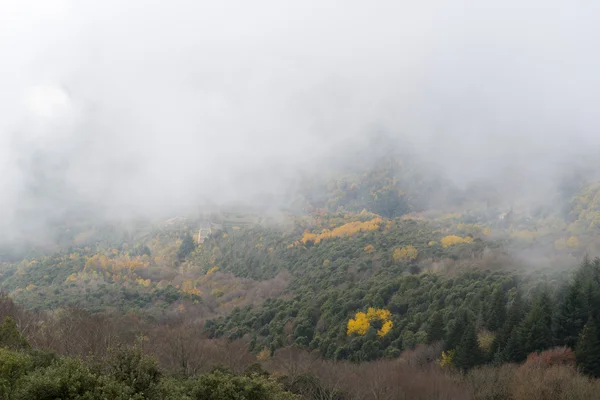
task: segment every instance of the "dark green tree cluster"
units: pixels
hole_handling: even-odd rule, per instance
[[[124,400],[225,400],[233,399],[248,400],[287,400],[298,399],[296,395],[286,391],[283,387],[267,374],[249,371],[246,375],[237,375],[221,370],[189,378],[173,377],[165,376],[160,370],[155,359],[143,352],[139,343],[133,346],[120,346],[114,349],[105,357],[99,360],[85,360],[76,358],[62,357],[32,349],[16,328],[13,320],[7,318],[0,328],[0,398],[12,400],[103,400],[107,399]]]

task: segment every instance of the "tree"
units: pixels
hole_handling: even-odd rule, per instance
[[[580,281],[576,279],[568,288],[564,299],[557,310],[554,322],[554,335],[555,343],[559,345],[565,345],[569,347],[574,348],[580,333],[588,317],[587,307]]]
[[[47,368],[38,369],[25,375],[19,382],[13,398],[17,400],[27,400],[31,399],[44,400],[78,400],[82,399],[93,400],[112,399],[119,400],[136,399],[140,397],[133,397],[132,389],[123,384],[117,382],[109,376],[96,375],[78,359],[65,359]]]
[[[521,333],[518,327],[515,327],[510,334],[509,338],[505,347],[500,354],[500,361],[505,362],[513,362],[517,363],[525,360],[527,355],[523,347],[523,342],[522,338]]]
[[[494,342],[492,348],[493,353],[496,353],[502,350],[506,345],[513,331],[521,322],[524,316],[523,303],[520,291],[517,291],[513,300],[509,307],[504,325],[494,339]]]
[[[551,301],[547,292],[543,291],[538,297],[533,307],[527,315],[523,324],[522,329],[524,343],[524,349],[527,353],[536,352],[540,352],[549,348],[552,346],[552,314]]]
[[[469,326],[469,319],[468,314],[465,310],[461,310],[455,319],[450,325],[446,336],[445,345],[445,350],[454,349],[459,345],[464,334],[464,329]]]
[[[586,374],[596,377],[600,377],[600,343],[598,339],[598,334],[594,318],[590,316],[579,337],[578,344],[575,351],[577,363],[580,369]]]
[[[495,332],[502,328],[505,322],[506,318],[506,308],[504,298],[504,293],[500,288],[496,288],[492,294],[492,300],[487,320],[487,326],[490,330]]]
[[[6,317],[4,321],[0,326],[0,347],[4,347],[14,349],[29,349],[30,346],[26,339],[22,336],[17,327],[15,320],[11,317]]]
[[[270,378],[265,378],[259,375],[243,376],[237,376],[218,370],[208,374],[202,375],[192,384],[191,399],[198,400],[210,399],[213,400],[245,399],[262,400],[290,400],[299,399],[299,397],[291,393],[285,391],[280,385]]]
[[[178,250],[177,255],[178,260],[183,260],[194,250],[196,246],[194,241],[192,237],[188,232],[184,236],[183,240]]]
[[[13,351],[6,349],[0,349],[0,397],[3,399],[12,399],[18,380],[27,373],[32,366],[32,362],[29,356],[22,353]]]
[[[456,350],[454,358],[454,364],[456,367],[465,371],[474,367],[483,361],[483,356],[479,347],[475,325],[471,323],[466,329],[459,345]]]
[[[427,339],[428,343],[432,343],[443,339],[445,331],[444,330],[444,322],[442,313],[436,310],[433,314],[429,323],[427,334]]]
[[[140,341],[131,347],[120,346],[114,349],[110,349],[110,353],[104,362],[107,373],[111,375],[116,381],[121,382],[134,390],[135,393],[139,393],[146,397],[150,397],[156,393],[158,383],[161,375],[155,358],[143,353]]]

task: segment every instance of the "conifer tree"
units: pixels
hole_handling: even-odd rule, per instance
[[[487,320],[487,326],[490,330],[495,332],[502,328],[505,322],[506,318],[506,308],[504,298],[504,293],[500,288],[496,288],[492,294],[492,300],[489,313]]]
[[[509,338],[505,347],[502,351],[500,357],[502,362],[523,362],[526,358],[526,354],[523,347],[523,342],[521,334],[519,327],[515,327],[510,334]]]
[[[474,367],[481,363],[483,359],[483,356],[478,344],[476,328],[472,323],[470,326],[466,327],[464,334],[459,345],[456,350],[454,361],[456,367],[465,371]]]
[[[523,323],[522,329],[524,349],[526,353],[539,352],[547,349],[552,346],[552,309],[550,297],[545,289],[537,298],[532,308],[527,315]]]
[[[183,240],[179,248],[177,253],[177,257],[180,261],[184,259],[195,249],[195,243],[192,237],[189,233],[186,233],[183,238]]]
[[[586,374],[596,377],[600,377],[600,343],[598,339],[598,334],[594,318],[590,317],[579,336],[579,340],[575,352],[578,367]]]
[[[427,341],[431,343],[444,339],[444,321],[441,312],[437,311],[432,315],[427,332],[428,336]]]
[[[575,280],[568,288],[564,299],[557,310],[554,322],[554,343],[560,345],[565,345],[574,349],[579,334],[588,318],[588,310],[580,280]]]
[[[465,331],[469,324],[469,320],[467,312],[465,310],[461,310],[458,314],[455,319],[450,326],[446,336],[445,345],[445,350],[455,349],[460,343]]]

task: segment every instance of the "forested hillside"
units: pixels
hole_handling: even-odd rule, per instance
[[[359,389],[325,376],[326,362],[339,372],[391,365],[425,375],[421,379],[439,379],[456,398],[524,399],[514,366],[523,363],[543,380],[562,379],[561,385],[577,385],[585,394],[598,384],[578,374],[600,377],[600,268],[597,212],[598,184],[582,185],[558,207],[492,204],[477,188],[456,189],[448,182],[419,179],[401,163],[385,160],[371,168],[302,188],[288,212],[264,214],[241,210],[203,213],[161,221],[141,221],[125,224],[64,224],[56,228],[60,234],[52,252],[29,247],[21,261],[14,252],[2,258],[0,284],[5,293],[24,308],[30,320],[39,319],[55,336],[76,312],[82,320],[120,316],[130,318],[130,328],[114,327],[114,339],[131,347],[111,355],[109,363],[133,356],[151,374],[177,375],[177,381],[151,377],[152,394],[120,379],[117,370],[97,370],[92,361],[67,359],[39,364],[29,345],[7,351],[6,356],[17,361],[28,388],[74,369],[98,391],[123,390],[127,398],[162,398],[173,384],[180,398],[205,398],[200,393],[212,384],[254,385],[272,396],[292,396],[345,399]],[[189,370],[188,365],[200,362],[201,350],[189,347],[210,345],[240,346],[245,361],[224,373],[204,368]],[[41,328],[18,321],[14,328],[37,348],[68,356],[85,354],[69,352],[58,343],[41,340]],[[479,392],[487,385],[478,381],[502,374],[513,395],[486,397]],[[304,379],[314,379],[311,384],[289,373],[290,353],[296,363],[305,362]],[[172,352],[158,348],[158,335],[174,335]],[[133,343],[136,335],[151,335],[156,342],[148,346]],[[265,370],[238,376],[251,362],[258,362]],[[16,380],[9,386],[20,396],[32,395]],[[210,235],[199,243],[198,229],[211,225]],[[191,331],[198,335],[199,344],[190,344]],[[216,358],[205,365],[215,366],[225,364]],[[106,344],[96,344],[93,352],[102,352]],[[434,200],[435,184],[444,188]],[[421,387],[423,398],[436,398]],[[206,374],[189,381],[201,370]]]

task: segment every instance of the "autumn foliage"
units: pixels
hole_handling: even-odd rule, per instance
[[[441,243],[444,248],[445,248],[458,244],[468,244],[473,243],[473,238],[469,236],[462,237],[454,235],[449,235],[441,239]]]
[[[357,312],[354,319],[349,319],[347,327],[347,334],[350,335],[354,333],[361,335],[365,335],[371,325],[371,322],[378,320],[382,322],[382,326],[376,333],[381,337],[385,336],[393,328],[393,323],[391,320],[391,311],[383,309],[369,308],[367,313],[361,312]]]
[[[305,231],[300,241],[303,245],[309,242],[316,244],[320,243],[322,240],[340,237],[352,236],[360,232],[367,232],[379,229],[382,222],[381,218],[377,217],[365,222],[357,221],[347,223],[329,230],[330,229],[325,229],[320,233],[310,233],[309,231]]]

